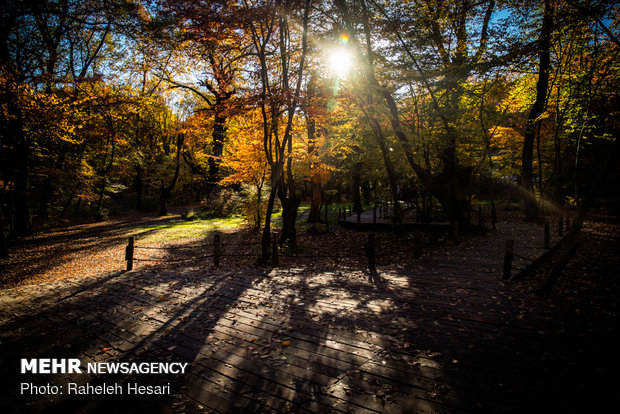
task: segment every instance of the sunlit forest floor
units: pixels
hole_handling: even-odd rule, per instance
[[[620,221],[615,216],[592,215],[585,228],[581,245],[550,298],[537,297],[534,292],[551,263],[520,281],[501,281],[504,241],[514,237],[516,254],[531,259],[542,253],[542,226],[522,222],[516,212],[501,212],[497,231],[455,240],[447,236],[427,237],[422,257],[414,260],[409,236],[378,233],[377,273],[368,273],[362,250],[367,234],[332,226],[330,232],[312,236],[300,231],[300,248],[281,257],[280,268],[255,265],[257,234],[240,229],[237,219],[185,221],[178,215],[162,218],[132,216],[97,224],[81,225],[22,240],[2,270],[5,289],[0,292],[1,377],[6,384],[0,405],[4,412],[42,411],[71,412],[368,412],[593,412],[614,404],[617,375],[617,324],[620,250]],[[190,372],[182,376],[17,375],[19,357],[76,357],[84,361],[182,361],[191,363]],[[171,383],[172,395],[163,397],[59,396],[45,399],[15,395],[22,380],[40,384],[138,382],[145,385]],[[137,249],[137,256],[153,262],[137,262],[133,271],[123,272],[126,237],[137,236],[136,247],[191,247],[173,250]],[[200,258],[210,248],[204,246],[215,230],[222,232],[223,253],[248,255],[223,257],[220,268],[213,267],[212,258]],[[526,265],[528,260],[516,258],[513,275]]]

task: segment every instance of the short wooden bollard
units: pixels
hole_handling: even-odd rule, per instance
[[[549,249],[550,247],[550,226],[548,221],[545,221],[544,224],[544,247],[545,249]]]
[[[273,231],[272,236],[272,266],[275,267],[279,266],[279,261],[278,240],[278,233]]]
[[[376,203],[373,207],[373,224],[376,224],[377,220],[377,207]]]
[[[375,234],[371,232],[368,236],[368,240],[366,246],[366,250],[365,254],[368,260],[368,267],[371,272],[372,272],[376,271],[375,256]]]
[[[422,255],[422,234],[420,229],[416,229],[415,231],[414,238],[414,257],[417,259],[421,257]]]
[[[357,212],[357,223],[360,224],[361,222],[361,212],[359,209]]]
[[[511,276],[513,256],[514,240],[510,239],[506,240],[505,253],[503,269],[503,280],[508,280]]]
[[[133,237],[129,237],[128,240],[128,244],[126,247],[125,255],[125,259],[127,263],[126,266],[126,270],[130,272],[133,268],[134,254],[134,248],[135,238]]]
[[[561,236],[563,235],[563,218],[561,214],[558,219],[558,235]]]
[[[491,213],[492,229],[495,230],[496,230],[497,216],[495,205],[492,205]]]
[[[347,215],[352,216],[353,214],[353,212],[352,207],[353,206],[349,205],[349,214]]]
[[[221,253],[220,246],[221,237],[220,234],[215,234],[214,237],[214,248],[213,252],[214,258],[214,265],[215,267],[219,267],[220,263],[220,257]]]

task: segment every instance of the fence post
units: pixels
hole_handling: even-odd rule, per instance
[[[550,227],[549,222],[545,220],[544,225],[544,247],[545,249],[549,249],[550,247]]]
[[[495,204],[493,202],[491,212],[492,230],[496,230],[497,216]]]
[[[414,240],[414,257],[417,259],[421,257],[422,253],[422,239],[421,230],[418,228],[415,229]]]
[[[368,236],[368,240],[366,246],[366,255],[368,259],[368,267],[371,272],[375,272],[376,270],[375,257],[375,234],[371,232]]]
[[[214,237],[214,265],[215,267],[219,267],[220,263],[220,234],[215,234]]]
[[[513,256],[514,240],[510,239],[506,240],[505,253],[503,269],[503,280],[507,280],[511,277],[512,265]]]
[[[373,207],[373,224],[376,224],[377,220],[377,208],[376,201]]]
[[[278,245],[278,233],[273,231],[272,236],[272,266],[275,267],[279,266]]]
[[[563,217],[560,213],[558,220],[558,235],[561,236],[563,235]]]
[[[360,224],[361,222],[361,212],[359,209],[357,212],[357,223]]]
[[[484,225],[484,217],[482,212],[482,208],[479,204],[478,209],[478,223],[480,228],[482,228]]]
[[[134,248],[135,236],[134,238],[133,236],[128,238],[128,245],[126,246],[125,259],[127,263],[126,268],[127,271],[131,271],[133,269],[134,253]]]

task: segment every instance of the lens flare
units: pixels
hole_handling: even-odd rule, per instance
[[[340,78],[345,78],[350,69],[352,64],[352,57],[350,53],[346,49],[342,48],[338,48],[333,50],[332,50],[329,56],[329,64],[330,70]]]

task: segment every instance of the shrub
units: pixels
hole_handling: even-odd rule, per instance
[[[247,198],[247,197],[243,192],[239,192],[229,189],[223,189],[219,191],[213,191],[209,197],[201,201],[202,213],[205,217],[222,218],[229,217],[236,214],[240,214],[243,210],[243,205]]]

